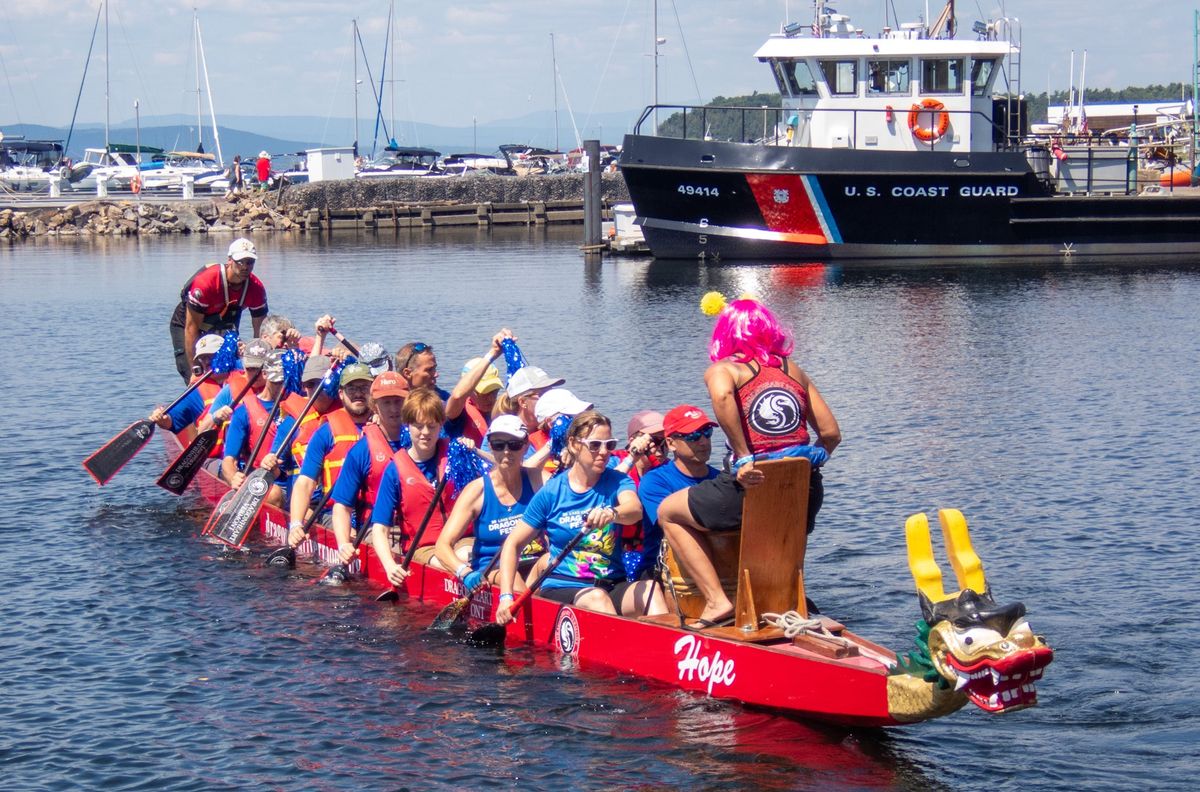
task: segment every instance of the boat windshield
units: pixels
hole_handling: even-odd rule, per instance
[[[783,95],[794,97],[817,96],[818,92],[816,81],[806,61],[786,60],[772,60],[771,65],[778,86]]]
[[[856,58],[852,60],[824,60],[819,62],[825,80],[832,95],[857,95],[857,72],[858,62]]]
[[[922,59],[921,64],[922,68],[920,89],[922,94],[963,94],[964,63],[962,58],[938,59]]]
[[[983,59],[975,58],[972,64],[972,94],[978,96],[986,95],[996,63],[993,59]]]

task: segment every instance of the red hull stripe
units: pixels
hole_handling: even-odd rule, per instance
[[[801,175],[781,173],[774,174],[748,173],[746,179],[769,231],[774,232],[771,237],[785,241],[812,244],[827,244],[831,241],[820,215],[820,211]]]

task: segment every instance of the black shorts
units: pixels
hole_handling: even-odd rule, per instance
[[[565,604],[573,605],[577,596],[582,592],[587,591],[593,588],[598,588],[607,592],[617,612],[620,613],[620,604],[626,590],[636,582],[626,580],[618,581],[608,581],[602,580],[596,582],[594,586],[580,587],[568,587],[542,588],[538,593],[541,597]]]
[[[718,532],[740,530],[744,497],[744,488],[738,483],[734,474],[723,472],[688,489],[687,499],[689,510],[696,523],[706,530]],[[810,481],[807,522],[807,532],[811,533],[815,526],[815,518],[823,503],[823,479],[819,469],[813,468]]]

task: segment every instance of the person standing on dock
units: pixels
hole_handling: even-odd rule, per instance
[[[170,332],[177,369],[186,383],[190,380],[194,363],[193,352],[200,337],[207,333],[219,334],[239,328],[242,309],[249,309],[252,320],[253,337],[258,337],[262,322],[268,311],[265,287],[252,271],[257,259],[256,247],[249,239],[239,238],[230,244],[225,264],[208,264],[193,274],[181,290],[179,302],[170,321]]]
[[[260,189],[264,190],[268,188],[268,183],[271,177],[271,159],[270,154],[264,150],[260,152],[256,161],[256,174]]]

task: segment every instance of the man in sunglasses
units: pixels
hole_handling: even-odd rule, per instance
[[[230,244],[224,264],[208,264],[193,274],[181,290],[179,302],[170,320],[170,333],[178,371],[186,383],[191,377],[195,344],[204,333],[223,334],[226,330],[238,330],[243,309],[250,310],[253,337],[259,337],[261,324],[268,311],[266,291],[262,283],[253,273],[257,257],[256,247],[249,239],[239,238]]]
[[[446,408],[445,430],[450,439],[462,436],[467,426],[466,406],[469,398],[486,374],[491,362],[503,355],[501,343],[504,339],[516,339],[508,328],[503,328],[492,337],[487,356],[475,359],[475,365],[463,372],[452,393],[437,387],[438,363],[432,345],[422,342],[411,342],[401,347],[396,354],[395,361],[396,370],[405,381],[410,391],[422,388],[431,388],[440,396]]]
[[[658,510],[664,499],[671,494],[717,476],[720,471],[707,464],[711,455],[713,430],[716,425],[703,410],[696,406],[684,404],[673,408],[667,413],[662,422],[667,450],[672,454],[672,462],[649,470],[642,477],[637,491],[644,513],[642,523],[644,527],[642,558],[635,570],[626,570],[631,578],[653,576],[657,567],[663,535],[662,527],[658,524]]]

